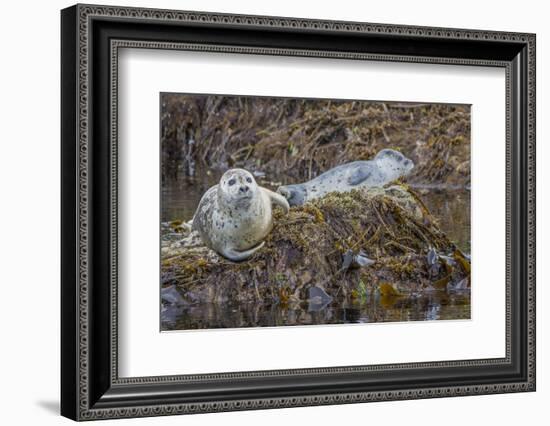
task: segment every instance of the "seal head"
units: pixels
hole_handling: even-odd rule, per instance
[[[246,209],[250,207],[251,202],[257,193],[258,191],[258,186],[252,174],[243,169],[230,169],[223,175],[218,186],[217,193],[219,200],[219,204],[222,208],[237,209]]]
[[[301,205],[305,203],[307,198],[307,189],[304,185],[300,184],[291,185],[281,186],[277,191],[286,198],[290,206]]]
[[[392,149],[383,149],[376,154],[374,160],[380,169],[383,170],[388,182],[409,174],[414,167],[414,163],[400,152]]]

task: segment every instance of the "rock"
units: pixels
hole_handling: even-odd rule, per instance
[[[367,257],[366,255],[367,254],[362,251],[361,251],[355,256],[354,257],[354,263],[358,265],[359,267],[363,267],[370,266],[376,263],[375,261]]]
[[[427,260],[429,265],[433,265],[436,263],[437,259],[437,255],[436,251],[432,248],[429,249],[427,256]]]
[[[351,265],[353,261],[354,255],[352,250],[348,250],[343,254],[343,258],[342,269],[347,270]]]
[[[183,312],[184,308],[183,306],[173,305],[161,305],[161,322],[166,325],[174,325]]]
[[[346,270],[350,268],[357,268],[364,267],[372,265],[376,263],[375,261],[367,257],[366,253],[361,250],[358,254],[354,254],[352,250],[348,250],[343,256],[342,269]]]
[[[183,298],[180,294],[175,285],[172,286],[161,288],[161,301],[166,305],[182,305],[187,304]]]
[[[448,283],[447,286],[447,290],[452,291],[461,291],[468,290],[469,286],[469,278],[467,277],[455,283]]]
[[[309,287],[309,296],[308,301],[309,305],[307,310],[311,312],[319,311],[323,309],[327,306],[332,302],[333,298],[326,293],[322,288],[315,286]]]

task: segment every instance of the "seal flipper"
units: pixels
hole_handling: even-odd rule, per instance
[[[283,208],[284,212],[288,214],[290,206],[286,198],[280,194],[274,192],[268,189],[261,187],[261,191],[262,189],[267,195],[270,199],[273,204],[278,205]]]
[[[261,243],[249,249],[243,251],[239,251],[233,248],[226,248],[220,252],[224,257],[235,262],[243,261],[250,257],[257,251],[263,247],[265,243],[263,240]]]
[[[292,185],[279,186],[277,193],[282,195],[286,200],[290,206],[295,206],[304,204],[307,200],[307,190],[304,184],[296,184]],[[282,208],[285,208],[284,204]]]
[[[360,184],[366,180],[371,176],[372,172],[372,167],[366,164],[358,166],[351,171],[347,179],[349,185],[353,185],[354,186]]]
[[[183,223],[182,226],[186,231],[186,232],[190,232],[193,231],[193,219],[192,219],[188,221]]]

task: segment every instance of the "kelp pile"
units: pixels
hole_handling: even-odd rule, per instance
[[[230,167],[240,167],[277,176],[285,176],[290,183],[308,180],[333,167],[349,161],[370,159],[382,148],[398,149],[417,164],[408,182],[447,184],[466,186],[470,181],[470,107],[466,105],[423,104],[359,101],[343,101],[202,95],[163,94],[161,101],[162,175],[164,180],[194,175],[197,167],[224,170]]]
[[[470,285],[470,261],[446,236],[438,227],[437,222],[414,191],[404,184],[394,184],[384,188],[374,188],[343,193],[333,193],[299,207],[293,207],[287,215],[276,209],[274,213],[274,228],[267,238],[265,246],[249,259],[241,263],[230,262],[203,246],[199,238],[183,223],[178,221],[164,224],[161,272],[163,288],[175,289],[184,303],[245,303],[282,304],[362,300],[376,293],[389,299],[421,292],[467,290]]]

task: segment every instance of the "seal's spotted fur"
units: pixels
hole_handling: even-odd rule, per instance
[[[301,205],[310,200],[321,197],[330,192],[344,192],[363,187],[379,187],[409,173],[414,166],[412,161],[399,152],[391,149],[383,149],[372,160],[351,162],[336,167],[303,184],[288,185],[279,187],[278,192],[286,198],[290,205]]]
[[[272,203],[279,205],[288,213],[289,205],[284,197],[265,188],[258,186],[253,176],[248,171],[241,169],[231,169],[224,173],[219,184],[212,187],[204,194],[195,213],[193,220],[193,229],[198,231],[204,244],[221,255],[233,261],[240,261],[248,258],[263,246],[263,241],[272,228]]]

